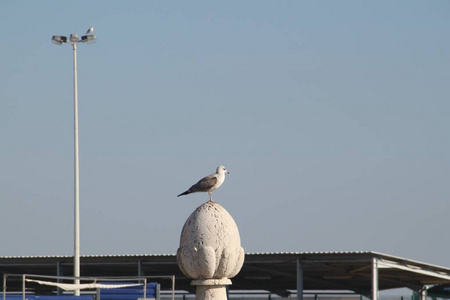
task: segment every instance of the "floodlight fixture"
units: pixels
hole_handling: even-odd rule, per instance
[[[52,37],[52,41],[53,43],[58,45],[62,45],[62,43],[66,43],[67,42],[67,38],[66,36],[62,36],[56,35]]]
[[[70,42],[73,44],[75,44],[79,42],[78,35],[76,34],[71,34],[70,37]]]
[[[96,35],[90,34],[82,36],[80,40],[77,34],[71,34],[69,38],[69,41],[66,36],[62,36],[56,35],[52,37],[52,42],[57,45],[61,45],[64,43],[70,43],[74,45],[80,43],[92,44],[96,42],[98,40],[97,39]]]
[[[90,44],[91,44],[95,43],[97,39],[95,35],[84,35],[83,37],[82,35],[81,42],[85,43]]]

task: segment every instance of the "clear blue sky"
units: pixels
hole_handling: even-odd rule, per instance
[[[51,44],[52,35],[82,34],[93,24],[98,43],[78,46],[78,67],[80,123],[81,221],[81,254],[175,254],[183,224],[192,211],[208,199],[207,193],[176,197],[201,177],[213,173],[218,165],[224,165],[232,172],[213,197],[229,211],[238,225],[245,252],[371,250],[450,267],[448,232],[450,228],[450,122],[449,83],[450,61],[450,1],[193,1],[0,1],[0,234],[2,238],[0,255],[73,255],[73,117],[72,46]]]

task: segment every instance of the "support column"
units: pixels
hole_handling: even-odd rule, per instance
[[[137,271],[139,277],[143,277],[144,276],[144,272],[142,262],[141,260],[138,260],[137,265],[138,271],[137,269],[138,273]]]
[[[6,300],[7,285],[6,283],[7,279],[7,275],[5,273],[3,276],[3,300]]]
[[[427,298],[427,287],[425,286],[421,289],[420,294],[420,300],[426,300]]]
[[[303,265],[300,259],[297,259],[297,300],[303,300]]]
[[[62,283],[61,282],[60,276],[61,277],[63,276],[62,265],[61,261],[57,261],[56,268],[57,278],[58,276],[57,281],[58,283]],[[57,295],[62,295],[63,293],[62,289],[58,287],[57,290]]]
[[[376,258],[372,258],[372,300],[378,300],[379,289],[378,285],[379,281],[378,270],[378,259]]]

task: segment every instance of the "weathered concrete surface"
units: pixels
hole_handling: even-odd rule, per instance
[[[222,206],[215,202],[208,201],[200,206],[190,215],[185,224],[182,231],[180,241],[180,246],[177,252],[177,256],[178,264],[182,272],[189,278],[194,279],[191,284],[197,286],[197,300],[226,299],[226,290],[225,286],[231,284],[229,278],[233,278],[241,270],[244,260],[244,250],[241,246],[239,233],[236,224],[231,216]]]

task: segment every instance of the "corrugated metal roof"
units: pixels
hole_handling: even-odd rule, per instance
[[[413,289],[419,289],[426,284],[450,283],[450,269],[442,266],[437,266],[382,253],[369,251],[315,251],[309,252],[287,251],[285,252],[263,252],[247,253],[245,259],[244,266],[238,275],[232,279],[233,285],[229,288],[239,290],[260,290],[264,289],[280,295],[286,295],[292,290],[296,290],[297,260],[301,261],[303,266],[305,290],[349,290],[366,295],[370,295],[372,264],[374,258],[385,263],[379,274],[379,286],[381,290],[393,288],[406,287]],[[146,276],[163,275],[175,275],[177,289],[192,291],[190,280],[183,275],[178,267],[175,254],[127,254],[125,255],[87,255],[81,256],[81,266],[82,276],[91,276],[95,277],[106,276],[135,276],[139,274]],[[0,273],[33,274],[56,276],[59,267],[59,274],[70,275],[73,271],[73,256],[65,255],[47,256],[6,256],[0,257]]]
[[[300,255],[319,254],[368,254],[373,253],[375,252],[367,251],[312,251],[308,252],[260,252],[246,253],[249,255]]]
[[[280,252],[254,252],[246,253],[246,255],[299,255],[322,254],[366,254],[375,253],[377,252],[365,251],[315,251],[309,252],[287,251],[282,251]],[[139,257],[146,256],[150,257],[171,256],[175,256],[175,254],[100,254],[96,255],[92,254],[90,255],[82,255],[81,257],[91,258],[100,257]],[[0,256],[0,259],[17,258],[23,259],[30,258],[70,258],[74,256],[68,255],[37,255],[35,256]]]
[[[426,265],[430,267],[442,269],[450,271],[450,268],[425,263],[420,261],[408,259],[401,257],[373,251],[308,251],[304,252],[294,251],[286,251],[284,252],[254,252],[246,253],[246,256],[278,256],[282,255],[299,256],[325,256],[342,255],[346,256],[357,255],[373,255],[396,261],[401,261],[411,263],[411,264]],[[100,254],[98,255],[82,255],[81,258],[91,259],[94,258],[122,258],[155,257],[153,258],[162,257],[175,257],[175,254]],[[36,256],[0,256],[0,260],[9,259],[70,259],[74,257],[70,255],[38,255]]]
[[[172,256],[176,256],[173,254],[110,254],[108,255],[82,255],[81,257],[89,258],[104,257],[139,257],[146,256],[151,257]],[[0,259],[24,259],[33,258],[31,259],[40,258],[71,258],[74,256],[70,255],[38,255],[34,256],[0,256]]]

